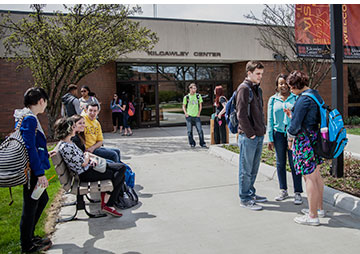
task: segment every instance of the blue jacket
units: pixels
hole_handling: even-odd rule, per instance
[[[28,152],[30,164],[31,169],[35,176],[41,176],[45,174],[45,170],[50,168],[50,162],[49,164],[47,145],[46,138],[41,131],[37,131],[35,136],[35,132],[37,125],[37,121],[35,117],[31,116],[26,116],[23,120],[20,129],[26,148]],[[17,125],[17,121],[15,125]]]
[[[315,101],[313,101],[310,97],[300,94],[298,97],[292,110],[292,117],[290,125],[288,129],[288,133],[289,137],[294,137],[302,131],[316,131],[319,129],[320,117],[320,112],[318,106]],[[317,90],[310,89],[306,91],[313,93],[318,99],[320,103],[323,101]]]
[[[267,132],[269,139],[270,142],[274,142],[273,137],[273,133],[274,131],[278,132],[285,133],[290,124],[291,118],[287,117],[283,110],[285,108],[292,109],[294,104],[295,104],[296,99],[295,95],[291,93],[289,97],[284,101],[282,100],[280,95],[277,92],[275,95],[271,96],[268,103],[267,118]]]

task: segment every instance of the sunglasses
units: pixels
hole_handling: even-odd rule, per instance
[[[82,90],[79,92],[84,93],[82,92],[87,92],[87,90]]]

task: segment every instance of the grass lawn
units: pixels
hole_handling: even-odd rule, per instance
[[[0,200],[1,204],[0,211],[0,253],[21,253],[20,238],[20,232],[19,228],[20,220],[22,212],[22,194],[23,186],[18,186],[13,188],[12,187],[12,192],[14,203],[10,206],[8,205],[10,201],[10,196],[8,188],[0,188]],[[56,174],[54,167],[50,159],[51,167],[49,170],[46,170],[46,175],[48,179],[54,175],[56,176],[49,181],[49,186],[47,190],[49,197],[49,201],[38,223],[35,231],[35,235],[45,236],[44,228],[47,215],[47,211],[51,205],[51,203],[61,187],[61,185]]]
[[[360,127],[356,127],[354,128],[347,128],[346,130],[348,134],[359,135],[360,135]]]

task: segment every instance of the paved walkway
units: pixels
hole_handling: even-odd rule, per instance
[[[270,201],[264,205],[264,211],[250,211],[239,206],[238,189],[238,167],[226,159],[217,157],[207,149],[198,147],[191,149],[188,145],[184,127],[135,129],[133,137],[122,137],[117,134],[105,134],[106,145],[120,147],[125,162],[129,163],[136,173],[136,189],[139,194],[140,202],[138,206],[123,211],[122,218],[106,217],[89,220],[83,212],[79,213],[80,220],[57,224],[55,233],[52,238],[54,245],[47,253],[124,253],[128,254],[191,253],[313,253],[358,253],[360,248],[360,218],[328,204],[324,207],[329,211],[329,217],[321,219],[322,226],[316,227],[303,226],[294,223],[293,219],[306,204],[294,206],[292,198],[280,203],[272,201],[278,192],[277,180],[262,173],[275,169],[262,163],[255,187],[260,195],[266,195]],[[206,139],[209,145],[209,128],[205,126]]]

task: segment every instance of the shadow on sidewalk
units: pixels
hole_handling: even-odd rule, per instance
[[[117,253],[95,247],[97,241],[105,238],[105,233],[117,230],[119,234],[118,238],[114,238],[114,241],[121,238],[121,234],[126,232],[126,229],[132,228],[137,226],[136,222],[140,219],[152,219],[157,217],[152,214],[145,212],[137,212],[135,211],[143,205],[139,198],[139,203],[135,206],[128,209],[122,210],[117,210],[123,214],[123,216],[119,218],[108,216],[101,218],[96,218],[78,219],[87,222],[88,224],[90,238],[84,242],[83,247],[78,246],[70,243],[53,245],[51,249],[61,249],[65,253],[106,253],[104,254]],[[144,188],[140,185],[135,185],[135,189],[137,193],[140,198],[150,198],[154,195],[146,193],[140,193]],[[128,251],[127,254],[141,254],[138,252]],[[64,223],[72,223],[72,221]],[[124,232],[118,231],[120,230],[124,230]]]
[[[345,228],[356,229],[360,230],[360,224],[358,223],[358,219],[353,218],[349,213],[345,213],[335,212],[335,214],[333,210],[326,210],[326,218],[320,218],[321,226],[335,228]],[[294,214],[294,218],[303,215],[300,210],[307,207],[307,198],[303,197],[303,205],[294,205],[293,201],[291,198],[287,201],[278,202],[274,201],[269,201],[265,203],[259,203],[263,208],[264,212],[265,211],[286,212]],[[326,203],[325,206],[329,206]],[[293,223],[292,221],[288,223]],[[334,210],[337,208],[333,208]]]

